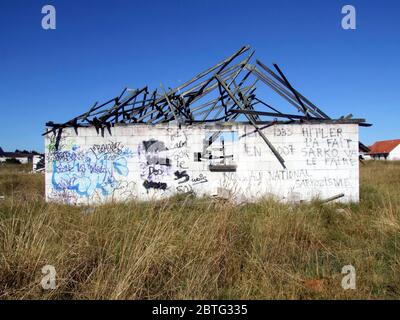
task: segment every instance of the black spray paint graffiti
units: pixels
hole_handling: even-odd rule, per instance
[[[138,151],[140,166],[140,176],[144,181],[143,186],[147,191],[151,189],[162,190],[167,190],[168,186],[164,178],[169,174],[171,165],[171,161],[168,155],[169,150],[162,141],[151,139],[142,142],[138,147]]]
[[[174,172],[175,178],[174,180],[178,181],[178,185],[176,187],[176,192],[181,193],[189,193],[193,191],[192,183],[191,183],[189,174],[187,173],[186,169],[189,169],[189,153],[187,147],[187,137],[184,131],[178,130],[170,130],[170,142],[173,147],[171,151],[171,156],[173,160],[175,166],[177,170]]]
[[[355,166],[358,162],[358,144],[354,143],[351,139],[347,139],[343,137],[342,129],[337,127],[325,128],[310,128],[306,127],[302,129],[302,134],[305,146],[301,150],[302,155],[306,160],[306,166],[316,166],[320,164],[337,168],[341,166]]]
[[[138,146],[138,150],[140,169],[140,176],[143,180],[143,186],[148,194],[152,190],[158,192],[174,194],[174,192],[183,193],[193,192],[193,186],[208,182],[206,176],[202,174],[196,177],[191,178],[189,170],[189,164],[190,158],[189,154],[187,137],[184,131],[170,127],[167,131],[167,138],[165,142],[154,139],[144,141]]]
[[[167,188],[167,184],[162,182],[156,182],[145,180],[143,184],[143,186],[147,189],[145,190],[154,189],[166,190]]]
[[[163,170],[159,168],[155,168],[154,166],[149,166],[148,169],[148,177],[152,176],[153,175],[155,176],[162,175],[164,171]]]
[[[202,174],[199,174],[199,176],[195,178],[192,178],[192,181],[193,185],[200,184],[208,182],[208,181],[207,177]]]
[[[145,151],[147,163],[149,165],[161,165],[170,166],[170,160],[169,158],[165,156],[161,156],[160,153],[167,152],[168,148],[165,146],[164,142],[152,139],[152,140],[142,142]]]
[[[182,180],[177,183],[181,184],[184,183],[188,181],[189,181],[190,178],[186,171],[186,170],[182,171],[175,171],[175,173],[174,173],[176,177],[175,176],[175,180],[185,179],[182,182]]]

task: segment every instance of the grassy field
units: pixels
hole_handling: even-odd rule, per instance
[[[269,200],[237,206],[208,199],[178,198],[151,203],[133,203],[104,205],[93,209],[52,204],[43,202],[44,180],[42,175],[28,173],[28,168],[21,166],[0,166],[0,299],[387,299],[399,299],[400,293],[400,163],[370,162],[361,167],[361,204],[282,204]],[[57,273],[57,289],[44,291],[40,284],[43,275],[41,270],[44,265],[53,265]],[[341,287],[342,267],[350,264],[356,268],[356,290],[345,290]]]

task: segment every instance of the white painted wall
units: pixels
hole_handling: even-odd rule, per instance
[[[400,160],[400,144],[392,150],[389,154],[387,160]]]
[[[246,199],[252,200],[267,196],[274,196],[282,200],[309,200],[315,197],[327,198],[342,193],[346,194],[340,201],[359,201],[358,132],[358,124],[306,124],[276,125],[263,130],[267,137],[284,158],[287,169],[283,168],[264,142],[251,125],[236,123],[220,125],[198,125],[178,127],[173,125],[122,125],[111,128],[111,135],[104,129],[104,138],[91,127],[78,129],[78,136],[71,127],[63,130],[58,151],[55,150],[55,134],[46,135],[46,197],[48,201],[54,201],[77,204],[90,204],[131,199],[146,200],[167,197],[177,193],[192,191],[199,195],[215,195],[227,189],[237,200]],[[238,166],[236,172],[210,172],[209,163],[217,164],[221,160],[209,160],[206,154],[208,144],[205,140],[212,132],[224,131],[226,149],[234,156],[228,163]],[[219,142],[212,143],[214,157],[221,155],[217,149]],[[195,161],[199,153],[203,153],[203,161]]]

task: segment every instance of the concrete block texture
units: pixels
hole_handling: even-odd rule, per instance
[[[124,125],[112,127],[109,133],[105,128],[104,136],[93,127],[78,128],[78,134],[72,128],[64,129],[60,135],[52,134],[45,136],[46,184],[46,200],[72,204],[99,204],[112,201],[147,200],[166,198],[175,194],[192,192],[201,195],[219,196],[228,194],[234,199],[251,201],[271,196],[284,201],[306,201],[315,198],[328,198],[341,193],[346,195],[337,201],[359,202],[358,124],[300,124],[274,125],[263,130],[265,135],[284,159],[286,168],[285,170],[252,125],[241,123],[233,123],[228,126],[216,125],[176,125],[170,124],[148,125]]]

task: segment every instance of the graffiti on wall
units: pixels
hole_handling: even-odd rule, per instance
[[[125,180],[129,173],[128,164],[128,159],[133,157],[133,153],[130,149],[125,147],[119,142],[110,142],[105,144],[92,145],[89,149],[83,149],[77,145],[73,145],[68,149],[51,150],[48,155],[49,159],[49,163],[52,167],[52,174],[51,181],[53,189],[52,197],[59,197],[64,202],[70,203],[75,202],[81,197],[89,198],[96,194],[103,198],[114,194],[117,190],[120,197],[127,197],[131,195],[131,191],[134,187],[134,183]]]
[[[138,147],[138,151],[140,171],[140,176],[143,182],[142,185],[148,194],[151,191],[164,194],[183,193],[192,192],[194,186],[208,182],[206,175],[202,173],[194,176],[190,169],[190,160],[187,135],[184,130],[169,128],[165,137],[165,141],[156,140],[156,139],[145,140],[140,143]]]
[[[220,144],[216,141],[210,145],[210,139],[204,139],[204,134],[209,134],[210,129],[194,132],[173,127],[139,134],[127,140],[128,146],[119,141],[103,142],[105,138],[87,139],[77,136],[68,136],[56,142],[49,139],[46,146],[46,194],[48,198],[67,203],[101,203],[109,200],[162,198],[178,193],[195,193],[199,195],[219,195],[221,189],[234,196],[248,198],[258,198],[271,194],[284,198],[308,199],[316,195],[327,195],[340,192],[354,193],[354,200],[358,197],[357,190],[358,142],[356,134],[338,126],[327,126],[304,125],[297,127],[277,126],[270,129],[270,137],[276,148],[286,161],[287,169],[282,169],[257,133],[249,133],[229,143],[227,139]],[[220,158],[229,156],[239,165],[236,171],[210,171],[210,163],[221,163]],[[89,140],[98,144],[84,144]],[[212,151],[209,154],[203,151],[208,148]]]
[[[153,139],[149,139],[151,140],[146,140],[139,144],[138,149],[139,162],[140,170],[140,176],[143,181],[143,187],[147,190],[153,189],[160,190],[167,190],[167,183],[163,181],[169,173],[171,169],[171,161],[168,154],[169,149],[165,146],[164,142]]]
[[[188,193],[193,192],[193,187],[190,175],[188,174],[190,167],[189,160],[188,141],[184,130],[170,130],[169,135],[170,142],[171,146],[171,155],[173,162],[174,166],[176,170],[174,170],[175,192],[180,193]]]
[[[306,167],[315,166],[322,163],[324,165],[336,168],[350,166],[355,166],[358,162],[358,142],[347,138],[343,134],[342,128],[338,127],[332,127],[328,128],[320,127],[305,127],[302,128],[302,134],[304,141],[304,147],[301,149],[302,157],[306,159]]]

